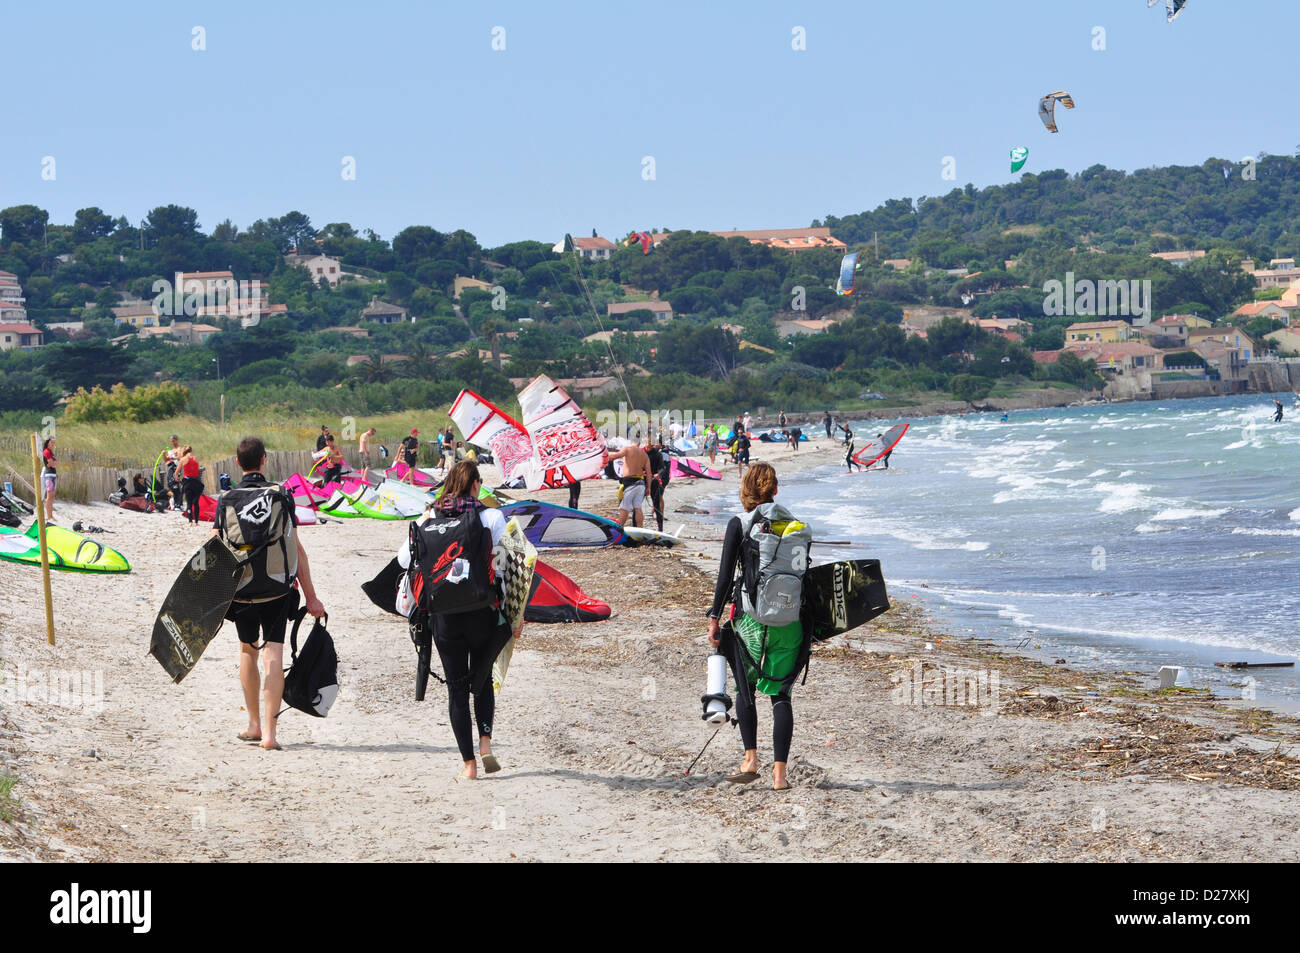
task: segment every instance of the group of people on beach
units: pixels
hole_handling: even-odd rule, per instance
[[[211,535],[241,540],[239,521],[252,493],[266,498],[266,511],[284,513],[277,545],[262,545],[246,566],[226,618],[234,624],[241,647],[239,674],[247,720],[236,740],[279,751],[275,717],[283,704],[283,647],[288,624],[304,605],[306,613],[320,619],[326,609],[313,583],[309,559],[297,530],[294,502],[286,489],[265,477],[266,449],[262,439],[249,435],[235,449],[242,479],[220,496]],[[788,789],[786,770],[793,731],[791,688],[807,657],[808,642],[800,624],[775,627],[761,625],[741,611],[737,571],[743,567],[744,520],[738,516],[728,524],[714,596],[706,613],[710,645],[728,654],[737,687],[736,717],[746,749],[741,765],[726,778],[733,783],[750,783],[758,777],[756,696],[766,694],[773,700],[773,788]],[[511,634],[502,609],[504,590],[492,605],[463,612],[440,613],[413,598],[408,576],[406,589],[398,588],[397,607],[416,625],[427,626],[441,662],[448,695],[448,709],[462,764],[458,780],[476,779],[480,763],[487,774],[501,767],[492,750],[496,705],[491,676],[492,662]],[[478,522],[497,547],[506,528],[502,514],[478,500],[483,483],[476,461],[464,460],[452,464],[443,483],[443,492],[430,511],[431,517],[467,517]],[[609,462],[624,461],[622,512],[639,526],[647,487],[653,488],[666,456],[659,448],[634,445],[609,453]],[[741,478],[740,501],[745,514],[773,501],[779,487],[774,468],[758,461]],[[395,555],[403,569],[411,569],[412,547],[404,538]]]

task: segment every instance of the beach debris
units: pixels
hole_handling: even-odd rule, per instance
[[[1162,690],[1174,688],[1183,672],[1183,668],[1176,666],[1162,666],[1158,673],[1159,687]]]
[[[1235,662],[1215,662],[1216,667],[1232,669],[1257,668],[1285,668],[1294,667],[1295,662],[1259,662],[1237,661]]]

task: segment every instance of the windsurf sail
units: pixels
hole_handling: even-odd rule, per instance
[[[501,511],[506,520],[517,519],[527,539],[537,548],[574,547],[599,547],[622,544],[625,537],[621,527],[613,521],[595,514],[543,502],[529,501],[502,506]]]
[[[130,563],[121,553],[94,540],[66,528],[50,525],[46,531],[46,541],[50,568],[58,570],[103,573],[123,573],[131,571]],[[26,532],[0,526],[0,559],[37,566],[41,566],[41,556],[38,524],[34,521]]]
[[[544,623],[581,623],[602,621],[609,618],[612,609],[607,603],[590,597],[571,579],[558,570],[538,560],[536,564],[524,616],[525,621]]]
[[[864,467],[868,467],[892,451],[905,433],[910,425],[906,424],[900,424],[888,430],[879,438],[868,443],[854,454],[853,460]]]
[[[532,490],[564,487],[583,480],[598,477],[603,469],[607,442],[572,398],[548,377],[540,374],[519,395],[524,427],[532,441],[532,456],[524,473],[527,489]]]
[[[533,453],[532,441],[526,428],[519,422],[473,391],[463,389],[451,407],[450,416],[460,430],[466,443],[489,447],[504,483],[514,479],[517,471],[528,463]]]

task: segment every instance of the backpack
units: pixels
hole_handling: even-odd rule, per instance
[[[484,507],[476,502],[473,507],[454,515],[441,515],[439,510],[421,524],[412,523],[409,532],[410,560],[410,587],[418,608],[432,614],[458,614],[497,605],[498,599],[491,533],[478,515]]]
[[[293,507],[283,488],[278,483],[254,487],[237,487],[220,495],[215,525],[221,537],[243,567],[243,573],[236,589],[235,601],[267,600],[286,595],[293,590],[297,569],[297,545],[292,532]]]
[[[283,701],[288,706],[315,717],[325,717],[336,698],[339,690],[337,671],[338,658],[333,640],[325,627],[329,615],[315,621],[300,654],[298,650],[297,636],[300,625],[308,612],[304,606],[297,613],[290,637],[291,663],[284,677]]]
[[[811,531],[776,502],[760,505],[740,518],[743,535],[741,550],[742,578],[740,587],[741,607],[745,613],[764,625],[775,626],[787,625],[799,619],[802,602],[803,577],[808,565],[809,550],[812,540]]]

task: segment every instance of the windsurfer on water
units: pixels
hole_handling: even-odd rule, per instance
[[[1277,399],[1274,399],[1275,409],[1275,413],[1273,417],[1273,422],[1281,422],[1283,419],[1283,405],[1281,401]]]

